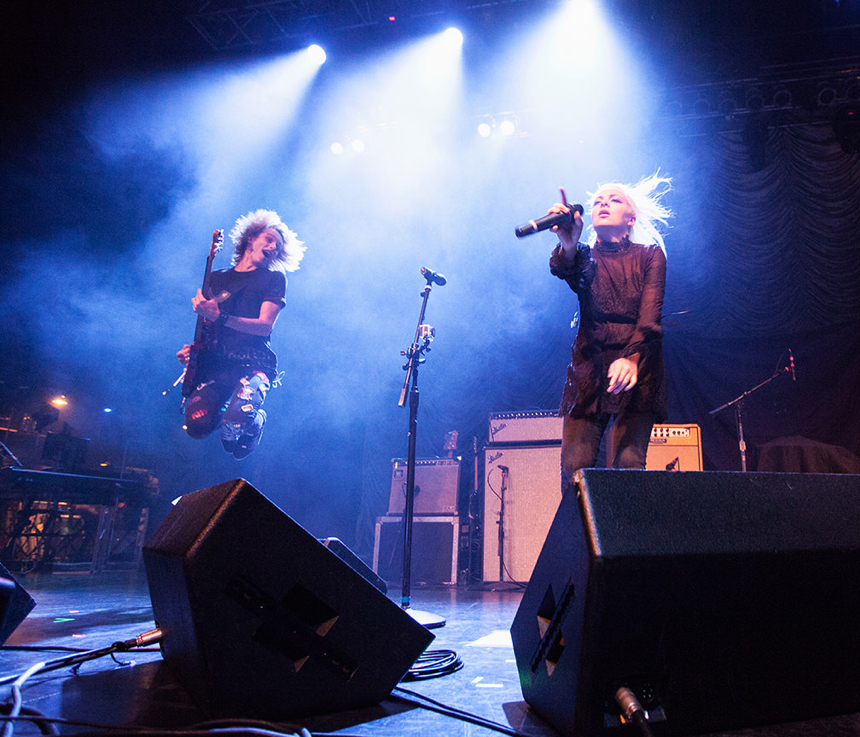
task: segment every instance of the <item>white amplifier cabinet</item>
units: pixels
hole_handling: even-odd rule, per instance
[[[416,459],[415,465],[414,515],[456,515],[458,511],[458,497],[460,458],[437,458],[435,459]],[[393,459],[388,515],[402,515],[405,507],[406,477],[408,468],[408,462],[402,459]]]
[[[562,418],[558,416],[558,410],[535,410],[537,411],[493,413],[489,417],[489,443],[513,443],[537,441],[550,442],[557,442],[561,440],[562,434]]]
[[[542,445],[516,446],[486,446],[485,451],[483,523],[483,580],[528,582],[561,500],[560,455],[560,442]]]

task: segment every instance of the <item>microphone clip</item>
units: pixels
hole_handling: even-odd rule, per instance
[[[427,285],[430,286],[435,283],[440,286],[447,284],[447,279],[441,274],[425,267],[421,267],[421,273],[427,282]]]

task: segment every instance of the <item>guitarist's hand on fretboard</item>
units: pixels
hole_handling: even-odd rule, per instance
[[[202,291],[198,289],[197,294],[192,299],[192,305],[195,312],[211,322],[214,322],[220,314],[219,302],[214,299],[208,299],[203,295]]]

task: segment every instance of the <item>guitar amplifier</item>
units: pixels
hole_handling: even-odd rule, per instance
[[[649,445],[646,466],[647,470],[699,471],[703,470],[700,427],[695,424],[659,424],[653,426]],[[557,442],[561,440],[563,420],[556,410],[536,410],[538,411],[494,413],[489,416],[489,444],[534,442],[538,443]]]
[[[490,414],[488,426],[489,430],[488,443],[517,443],[534,441],[551,442],[561,441],[563,420],[558,414],[558,410],[535,410],[537,411],[496,413]]]
[[[460,458],[437,458],[435,459],[416,459],[415,464],[415,486],[413,511],[415,515],[456,515],[458,511],[458,498]],[[402,515],[405,507],[406,479],[408,464],[406,460],[395,458],[392,462],[392,471],[388,515]]]
[[[703,471],[700,427],[695,424],[663,424],[653,426],[646,459],[646,469],[651,470],[686,471]]]

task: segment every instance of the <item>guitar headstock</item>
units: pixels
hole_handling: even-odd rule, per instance
[[[216,229],[213,234],[212,244],[210,248],[209,258],[213,259],[216,254],[222,250],[224,235],[223,229]]]

